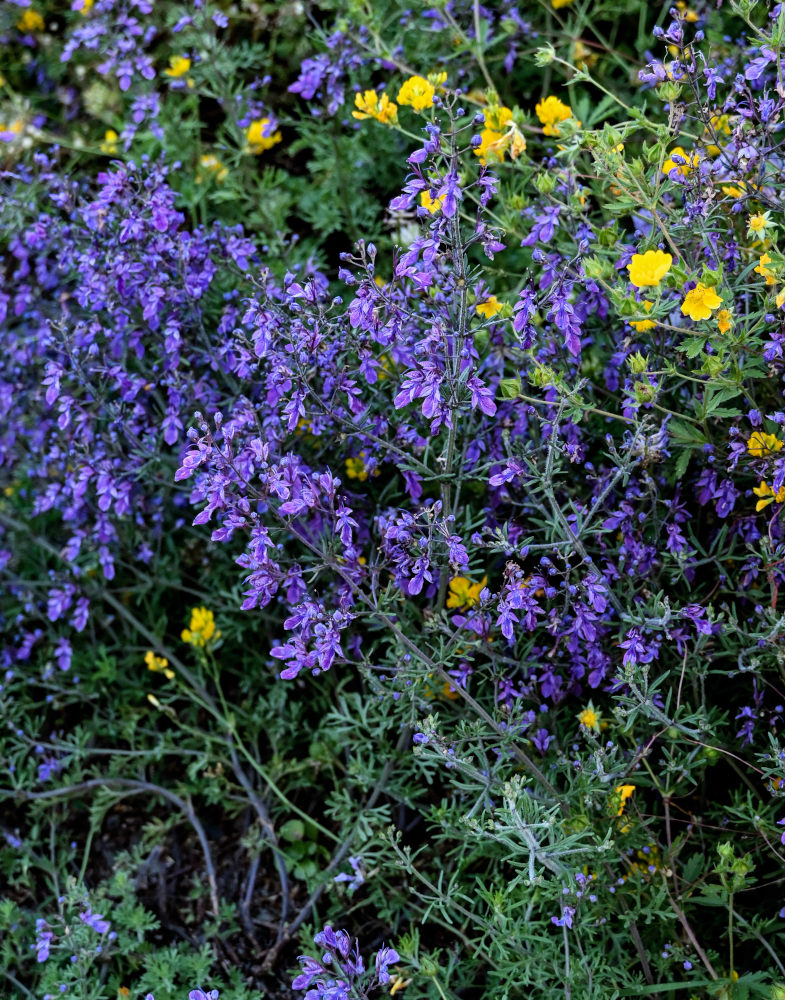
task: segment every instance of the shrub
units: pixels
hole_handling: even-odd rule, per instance
[[[313,997],[517,995],[775,997],[783,990],[779,831],[783,783],[780,512],[785,499],[782,257],[779,247],[782,5],[619,10],[615,3],[556,3],[526,19],[510,4],[337,6],[337,22],[316,10],[315,51],[304,48],[297,8],[157,10],[142,0],[96,0],[71,12],[4,14],[15,54],[9,77],[20,116],[7,130],[2,463],[9,476],[2,506],[6,678],[2,690],[8,840],[5,973],[13,987],[98,998],[150,993],[163,997],[288,995],[298,934],[303,955],[292,988]],[[109,160],[95,175],[82,153],[88,131]],[[276,53],[286,68],[254,75]]]

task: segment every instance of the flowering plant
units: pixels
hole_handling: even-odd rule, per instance
[[[12,895],[3,909],[3,966],[14,988],[81,992],[82,1000],[132,995],[248,998],[290,982],[310,1000],[406,992],[413,997],[552,991],[586,997],[687,991],[701,997],[778,996],[783,983],[779,838],[783,796],[782,693],[785,299],[780,230],[783,5],[632,7],[639,37],[615,27],[616,3],[553,2],[527,19],[509,2],[392,6],[387,13],[345,3],[304,42],[297,10],[240,13],[219,3],[166,11],[142,0],[78,0],[68,12],[15,0],[0,16],[14,60],[2,87],[4,259],[0,532],[3,573],[2,809]],[[106,157],[94,172],[81,153]],[[357,939],[377,953],[366,964]]]

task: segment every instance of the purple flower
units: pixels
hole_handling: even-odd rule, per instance
[[[334,877],[334,882],[345,882],[349,883],[347,887],[352,893],[357,890],[365,881],[363,864],[361,857],[350,857],[348,858],[353,874],[346,873],[342,873]]]
[[[390,981],[390,977],[388,967],[396,962],[400,961],[400,956],[394,949],[387,947],[382,947],[377,953],[375,960],[375,966],[377,978],[381,984],[385,984]]]
[[[105,920],[101,914],[93,913],[90,907],[87,910],[79,913],[79,917],[81,921],[94,929],[98,933],[103,935],[110,931],[111,925],[109,921]]]
[[[551,917],[552,924],[559,926],[565,926],[571,929],[573,925],[573,919],[575,912],[575,908],[570,906],[563,906],[561,917]]]

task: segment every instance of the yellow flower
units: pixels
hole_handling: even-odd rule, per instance
[[[780,451],[783,447],[783,442],[778,439],[775,435],[762,432],[763,431],[754,431],[751,435],[747,442],[747,448],[748,452],[752,457],[761,458],[767,457]]]
[[[485,112],[485,125],[497,131],[503,131],[513,122],[513,115],[511,109],[503,105],[490,105]]]
[[[650,250],[643,254],[633,254],[627,269],[629,273],[630,282],[637,287],[656,287],[671,268],[673,259],[671,255],[659,250]]]
[[[480,133],[481,143],[478,147],[474,148],[474,153],[484,165],[488,160],[488,153],[492,154],[492,159],[503,160],[506,149],[512,144],[511,155],[514,160],[526,147],[525,140],[517,127],[514,123],[511,109],[502,105],[493,105],[485,110],[485,124]]]
[[[23,32],[31,33],[44,30],[45,26],[45,22],[41,14],[31,8],[23,12],[16,24],[17,29]]]
[[[351,479],[356,479],[360,481],[366,481],[370,475],[364,461],[366,454],[363,450],[357,457],[351,457],[345,460],[347,476]]]
[[[169,61],[169,68],[164,70],[165,75],[174,78],[178,78],[184,76],[189,70],[191,66],[191,60],[183,56],[170,56]]]
[[[535,112],[543,127],[543,133],[548,136],[560,136],[558,124],[573,117],[572,109],[554,96],[549,96],[535,106]]]
[[[95,0],[82,0],[81,8],[78,8],[82,16],[87,16],[94,4]]]
[[[496,315],[502,309],[502,305],[494,294],[483,302],[477,304],[475,307],[477,313],[489,319]]]
[[[282,141],[281,131],[274,130],[270,118],[265,117],[251,122],[246,131],[247,148],[257,156]]]
[[[553,9],[559,9],[572,3],[574,0],[551,0],[552,5]]]
[[[396,974],[390,981],[391,983],[391,987],[389,991],[390,995],[393,996],[399,991],[403,989],[411,983],[411,979],[404,979],[400,974]]]
[[[397,105],[390,101],[386,93],[382,93],[381,98],[377,97],[376,90],[368,90],[363,93],[355,93],[355,105],[358,110],[352,112],[353,117],[360,119],[373,118],[383,123],[388,124],[397,122]]]
[[[435,92],[434,86],[424,77],[415,75],[406,80],[401,87],[397,96],[398,105],[411,106],[417,113],[433,106],[433,100]]]
[[[518,126],[513,123],[510,127],[510,155],[512,160],[516,160],[526,149],[526,141]]]
[[[483,165],[487,164],[489,152],[493,154],[500,160],[504,160],[504,150],[507,144],[507,138],[505,134],[486,127],[480,132],[481,144],[474,148],[474,153],[480,160]]]
[[[212,640],[216,640],[221,637],[221,632],[215,628],[213,612],[202,606],[192,610],[189,629],[184,629],[181,634],[182,640],[195,647],[204,647]]]
[[[6,125],[0,121],[0,133],[9,133],[17,136],[21,135],[24,129],[24,121],[22,118],[18,118]]]
[[[200,166],[201,170],[197,175],[198,182],[203,179],[201,172],[204,171],[207,176],[211,175],[219,182],[223,182],[228,175],[229,171],[218,157],[213,154],[203,154],[200,159]]]
[[[582,42],[580,40],[576,40],[573,45],[573,60],[575,64],[581,68],[586,68],[590,69],[595,65],[598,60],[598,55],[595,53]]]
[[[756,213],[748,217],[748,234],[764,234],[767,227],[771,225],[771,221],[769,216],[769,212]]]
[[[144,661],[150,671],[156,672],[160,672],[164,673],[165,677],[170,680],[175,677],[175,673],[168,666],[168,660],[164,657],[159,657],[151,650],[145,654]]]
[[[765,265],[771,263],[771,258],[766,252],[760,256],[758,266],[754,268],[754,272],[758,273],[766,279],[766,284],[771,285],[775,283],[775,274]]]
[[[449,700],[458,700],[460,697],[460,693],[453,685],[448,682],[445,682],[439,692],[441,696]]]
[[[694,23],[700,18],[697,12],[687,7],[685,0],[677,0],[676,6],[687,22]]]
[[[654,321],[647,319],[642,320],[630,320],[630,325],[639,332],[644,332],[655,327],[656,325]],[[647,313],[650,312],[653,304],[651,301],[643,301],[641,304],[643,308]]]
[[[720,334],[725,334],[731,329],[732,323],[732,314],[730,310],[726,309],[722,309],[717,314],[716,319]]]
[[[697,154],[688,154],[681,146],[677,146],[669,153],[669,159],[663,164],[663,174],[669,177],[671,170],[676,170],[681,177],[685,177],[692,170],[696,168],[699,162],[699,158]],[[678,163],[672,158],[676,154],[687,162],[682,163]]]
[[[581,725],[588,729],[594,730],[595,732],[599,732],[600,726],[600,715],[594,708],[591,701],[588,706],[579,713],[577,717]]]
[[[629,799],[637,787],[628,783],[624,785],[616,786],[613,799],[615,808],[617,809],[616,813],[617,817],[622,815],[627,799]]]
[[[710,156],[715,157],[719,155],[721,151],[721,147],[710,141],[712,138],[731,134],[730,121],[730,116],[727,114],[718,115],[712,116],[710,120],[710,128],[707,128],[704,133],[704,140],[707,141],[706,151]]]
[[[117,153],[117,142],[119,138],[118,134],[114,129],[110,129],[105,132],[104,140],[101,144],[100,148],[101,152],[109,155],[113,155]]]
[[[428,190],[421,191],[420,200],[421,204],[431,215],[436,214],[441,208],[444,202],[446,196],[444,195],[432,198]]]
[[[712,311],[722,303],[722,298],[716,293],[715,289],[699,282],[695,288],[688,292],[681,306],[681,311],[683,315],[687,316],[694,321],[709,319]]]
[[[763,480],[758,487],[753,489],[753,493],[760,498],[756,504],[756,511],[760,511],[773,502],[781,503],[785,502],[785,486],[781,487],[775,495],[770,486]]]
[[[480,600],[480,594],[487,584],[487,576],[477,583],[473,583],[467,578],[460,575],[451,579],[449,585],[449,592],[446,603],[448,608],[458,608],[471,607]]]

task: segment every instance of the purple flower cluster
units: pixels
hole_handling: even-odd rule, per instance
[[[155,71],[151,57],[144,49],[153,41],[157,32],[155,26],[144,19],[153,12],[153,4],[148,0],[96,0],[90,11],[90,16],[72,31],[61,54],[61,61],[66,62],[100,54],[100,60],[96,67],[99,73],[115,75],[121,91],[128,91],[134,80],[139,77],[149,81],[155,79]]]
[[[346,931],[334,929],[329,924],[313,938],[316,944],[324,950],[320,960],[300,955],[301,971],[292,984],[293,990],[305,990],[305,1000],[348,1000],[349,996],[367,998],[373,988],[390,983],[389,967],[399,961],[400,957],[394,949],[384,946],[378,950],[373,961],[373,969],[366,972],[366,968],[359,951],[359,941],[353,941]]]
[[[46,597],[18,592],[31,611],[63,629],[84,630],[90,611],[84,580],[97,570],[107,581],[115,578],[117,554],[139,566],[148,563],[159,540],[180,518],[171,500],[170,474],[153,474],[180,439],[194,395],[213,407],[221,398],[221,372],[231,369],[235,361],[207,338],[206,325],[214,322],[222,334],[236,322],[238,309],[233,288],[254,259],[255,249],[239,229],[186,230],[163,168],[118,167],[99,174],[94,191],[82,191],[54,173],[51,161],[38,156],[36,173],[23,176],[22,185],[36,180],[49,186],[49,207],[11,237],[7,262],[14,281],[0,297],[7,360],[0,377],[0,457],[13,493],[35,522],[47,522],[46,537],[57,546],[65,574],[55,571]],[[24,661],[43,634],[23,617],[13,647],[5,651],[7,662]],[[60,670],[68,670],[72,653],[68,637],[59,635],[53,653]],[[16,560],[9,559],[5,569],[13,573]]]

